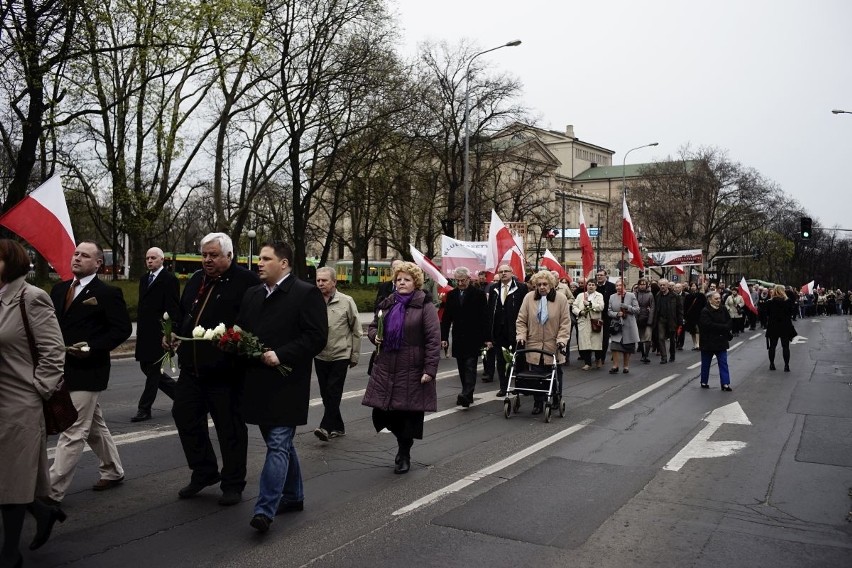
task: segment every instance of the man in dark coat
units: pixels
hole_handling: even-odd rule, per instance
[[[442,347],[447,350],[450,331],[452,327],[452,355],[456,358],[462,389],[455,404],[468,408],[472,403],[476,383],[477,363],[485,338],[485,323],[487,319],[487,297],[481,289],[471,285],[471,275],[467,268],[462,267],[455,270],[454,275],[457,287],[448,294],[441,324],[441,333]]]
[[[164,372],[159,361],[163,356],[161,320],[166,312],[173,322],[180,321],[179,294],[179,282],[172,272],[163,269],[164,257],[163,251],[157,247],[152,247],[146,253],[146,265],[149,272],[140,278],[135,356],[146,378],[145,387],[138,403],[138,412],[130,421],[137,422],[151,419],[151,410],[159,389],[171,399],[174,399],[175,380]]]
[[[240,411],[242,385],[240,364],[235,358],[219,350],[212,341],[190,341],[181,343],[173,338],[173,345],[177,350],[181,368],[176,386],[172,412],[186,458],[192,473],[190,483],[178,491],[180,499],[191,498],[208,486],[221,482],[222,495],[219,501],[220,505],[234,505],[240,502],[245,483],[247,451],[247,427]],[[233,325],[246,290],[259,283],[258,275],[233,262],[233,243],[225,233],[210,233],[201,240],[202,269],[193,274],[185,288],[180,301],[181,321],[174,329],[177,336],[192,337],[195,327],[213,329],[221,323],[228,327]],[[222,459],[221,474],[209,435],[208,414],[212,417],[217,432]]]
[[[493,285],[488,296],[488,326],[486,330],[486,348],[495,350],[496,368],[500,383],[500,389],[496,396],[504,398],[509,381],[505,362],[502,352],[503,348],[514,350],[516,345],[516,323],[521,304],[528,291],[527,285],[514,278],[512,267],[502,264],[498,269],[499,281]]]
[[[597,291],[603,295],[604,305],[608,307],[610,296],[616,293],[616,288],[614,283],[609,281],[608,272],[603,269],[599,269],[596,274],[596,283]],[[602,314],[603,323],[602,336],[602,347],[600,352],[596,352],[596,361],[603,362],[606,358],[606,354],[608,350],[610,338],[609,326],[610,322],[609,310],[605,308]]]
[[[77,246],[71,261],[73,279],[56,284],[50,292],[67,350],[64,372],[65,380],[78,415],[77,421],[58,437],[55,459],[50,469],[50,500],[60,503],[72,481],[77,464],[87,443],[99,459],[100,480],[91,488],[97,491],[109,489],[123,482],[124,472],[119,455],[98,403],[100,393],[107,389],[110,373],[110,351],[122,344],[131,334],[132,326],[121,290],[103,283],[96,274],[103,264],[104,252],[100,244],[90,241],[82,241]]]
[[[242,407],[246,422],[258,425],[267,447],[267,455],[260,478],[258,498],[250,525],[265,534],[278,512],[303,510],[303,488],[299,460],[293,443],[296,427],[307,423],[310,393],[311,366],[313,358],[323,350],[328,338],[327,310],[323,296],[318,288],[300,280],[292,272],[293,252],[288,244],[277,242],[264,244],[259,253],[258,270],[263,284],[250,289],[244,297],[237,321],[240,327],[256,335],[267,349],[260,358],[248,362]]]
[[[678,327],[682,325],[683,319],[683,308],[680,298],[672,291],[673,287],[668,280],[662,278],[659,282],[659,292],[655,298],[655,324],[658,336],[658,349],[661,356],[660,364],[665,364],[669,361],[675,361],[676,345],[676,332]]]

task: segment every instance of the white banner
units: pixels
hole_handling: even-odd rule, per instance
[[[441,271],[446,276],[452,278],[456,268],[463,267],[467,268],[472,272],[478,272],[485,269],[486,253],[488,246],[487,241],[463,241],[455,239],[442,235],[441,240]]]
[[[646,265],[651,266],[695,265],[703,265],[703,255],[701,249],[687,250],[649,253],[646,258]]]

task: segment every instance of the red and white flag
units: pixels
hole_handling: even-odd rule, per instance
[[[73,275],[71,271],[71,261],[76,247],[68,211],[59,175],[54,175],[12,208],[0,218],[0,224],[23,238],[50,263],[63,280],[71,279]]]
[[[446,292],[452,289],[447,279],[433,263],[411,244],[410,247],[410,251],[416,265],[422,269],[426,275],[430,277],[438,286],[440,292]]]
[[[580,234],[579,241],[581,251],[583,278],[588,278],[594,267],[594,251],[584,216],[583,211],[582,204],[580,204],[579,211],[579,230]]]
[[[808,283],[802,286],[800,290],[800,293],[804,295],[809,295],[813,294],[813,292],[815,283],[814,279]]]
[[[522,281],[525,277],[523,250],[514,236],[501,220],[493,209],[489,231],[488,246],[486,254],[486,271],[495,272],[501,264],[507,264],[512,268],[515,276]]]
[[[745,307],[747,308],[755,314],[759,313],[752,300],[750,290],[745,278],[743,277],[740,282],[738,288],[738,292],[740,296],[743,300]]]
[[[681,275],[685,274],[685,269],[684,265],[673,265],[674,269],[677,274]]]
[[[644,266],[638,241],[630,215],[626,201],[626,195],[623,199],[623,245],[628,251],[629,263],[643,270]]]
[[[546,248],[541,261],[542,266],[550,270],[558,272],[558,277],[561,279],[566,278],[570,284],[572,279],[565,271],[563,266],[558,261],[554,255]]]

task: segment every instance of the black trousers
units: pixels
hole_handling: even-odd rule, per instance
[[[320,388],[320,393],[323,401],[324,411],[323,417],[320,423],[320,427],[330,432],[332,431],[345,432],[345,427],[340,410],[340,406],[349,364],[349,359],[326,361],[314,359],[315,368]]]
[[[166,374],[162,372],[160,365],[154,362],[140,362],[140,366],[146,377],[146,381],[144,389],[138,403],[138,408],[139,412],[150,414],[152,407],[157,395],[158,390],[162,390],[165,395],[174,401],[176,381]]]
[[[774,337],[770,338],[767,338],[767,343],[769,359],[771,364],[774,364],[777,345],[780,338],[782,349],[782,356],[785,365],[789,365],[790,355],[789,339],[785,338]]]
[[[610,336],[609,325],[610,319],[608,315],[606,315],[602,318],[603,320],[602,339],[602,350],[595,350],[595,360],[603,362],[605,360],[607,351],[608,351],[610,340]]]
[[[221,479],[221,489],[242,492],[245,486],[247,453],[247,428],[240,411],[242,384],[235,379],[205,376],[197,377],[182,368],[175,390],[175,397],[172,412],[187,462],[192,472],[192,482],[202,484],[214,479],[220,474],[217,459],[210,439],[207,418],[208,414],[213,418],[222,458]]]
[[[475,388],[477,375],[476,376],[477,368],[478,354],[468,356],[456,357],[457,366],[462,389],[460,396],[466,398],[468,402],[473,402],[473,396]]]
[[[668,352],[668,359],[674,361],[676,352],[676,331],[669,331],[667,322],[660,322],[656,325],[657,335],[657,341],[658,351],[662,360],[667,360],[667,350]]]
[[[493,380],[494,375],[495,371],[495,360],[496,348],[492,348],[487,350],[483,361],[484,371],[484,376],[488,377],[488,378]]]

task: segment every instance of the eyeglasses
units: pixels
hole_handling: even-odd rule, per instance
[[[512,270],[500,270],[499,273],[512,273]]]

